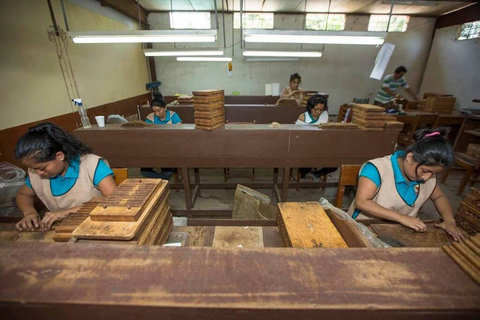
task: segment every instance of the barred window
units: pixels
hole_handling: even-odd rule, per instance
[[[345,22],[346,18],[345,14],[306,14],[306,26],[305,26],[307,30],[327,30],[331,31],[340,30],[345,30]]]
[[[395,15],[391,15],[390,23],[388,28],[388,32],[406,32],[407,28],[410,17],[409,16]],[[389,15],[371,15],[369,20],[368,31],[378,31],[382,32],[387,31],[387,27],[389,19]]]
[[[274,13],[242,13],[243,29],[273,29],[274,25]],[[240,13],[234,13],[234,29],[240,29]]]
[[[170,12],[170,29],[211,29],[211,16],[209,12]]]
[[[457,37],[457,40],[464,40],[471,39],[480,38],[480,21],[476,21],[472,22],[464,23],[461,28]]]

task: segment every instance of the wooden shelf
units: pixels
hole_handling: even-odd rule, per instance
[[[465,130],[464,132],[471,135],[475,136],[480,137],[480,131],[470,130]]]

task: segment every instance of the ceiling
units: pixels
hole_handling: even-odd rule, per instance
[[[327,12],[353,14],[389,14],[391,6],[391,0],[294,0],[243,0],[244,6],[243,11],[264,12],[292,13],[315,12]],[[479,1],[430,1],[408,0],[395,0],[393,11],[394,14],[402,14],[426,16],[440,16],[463,8],[478,2]],[[214,1],[216,1],[218,11],[222,11],[222,0],[139,0],[141,6],[148,11],[215,11]],[[240,11],[240,4],[241,0],[223,0],[223,5],[226,11]]]

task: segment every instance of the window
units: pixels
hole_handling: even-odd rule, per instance
[[[463,24],[459,33],[457,37],[457,40],[462,40],[480,38],[480,20],[478,21],[470,22]]]
[[[274,13],[242,13],[243,27],[245,29],[273,29],[274,25]],[[234,13],[234,29],[240,29],[240,13]]]
[[[170,29],[211,29],[211,17],[209,12],[170,12]]]
[[[306,30],[345,30],[345,22],[346,16],[343,14],[306,14]],[[328,22],[327,20],[328,17]]]
[[[410,17],[408,16],[392,15],[391,18],[389,27],[387,32],[406,32],[408,23]],[[369,20],[368,31],[386,31],[388,23],[389,17],[388,15],[371,15]]]

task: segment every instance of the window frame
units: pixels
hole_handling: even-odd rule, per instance
[[[459,28],[456,36],[456,40],[458,41],[471,40],[480,39],[480,20],[474,20],[476,21],[467,22],[462,24]],[[469,37],[472,33],[471,31],[466,38],[461,38],[464,27],[468,24],[473,24],[475,25],[471,28],[472,30],[476,29],[477,36],[475,37]]]
[[[208,30],[212,28],[212,24],[211,13],[209,12],[204,12],[184,11],[174,11],[169,13],[169,15],[170,29],[175,30]],[[205,18],[208,14],[208,21],[209,19],[208,27],[192,27],[191,25],[188,27],[182,27],[180,28],[173,25],[176,20],[175,17],[172,20],[172,15],[178,15],[186,15],[184,14],[193,15],[205,15]],[[195,21],[198,19],[190,19],[189,17],[188,21]]]
[[[264,30],[272,30],[274,29],[275,19],[275,15],[272,11],[272,13],[268,12],[242,12],[242,19],[246,19],[246,15],[252,14],[267,15],[271,15],[272,17],[272,27],[270,28],[252,28],[243,26],[242,30],[243,29]],[[234,12],[233,15],[232,20],[233,18],[232,24],[233,22],[233,28],[237,30],[240,30],[240,12]],[[236,21],[238,21],[238,28],[236,25]],[[248,20],[244,21],[248,23]],[[237,15],[238,19],[235,18]]]
[[[322,31],[344,31],[346,22],[347,16],[346,14],[326,13],[306,13],[305,16],[305,30]],[[309,15],[314,16],[324,16],[326,17],[325,24],[325,28],[323,29],[318,29],[308,28],[307,25],[308,21],[308,17]],[[337,29],[329,28],[329,21],[331,16],[342,16],[344,17],[343,24],[343,28],[341,29]]]
[[[388,29],[392,28],[392,23],[391,21],[389,26],[388,23],[388,19],[389,15],[387,14],[371,14],[369,18],[369,23],[367,27],[367,31],[370,32],[399,32],[403,33],[408,31],[408,25],[410,21],[410,15],[400,14],[391,15],[393,19],[393,17],[406,17],[405,30],[390,30]],[[386,24],[385,28],[388,30],[370,30],[370,23],[373,16],[382,17],[386,17]]]

